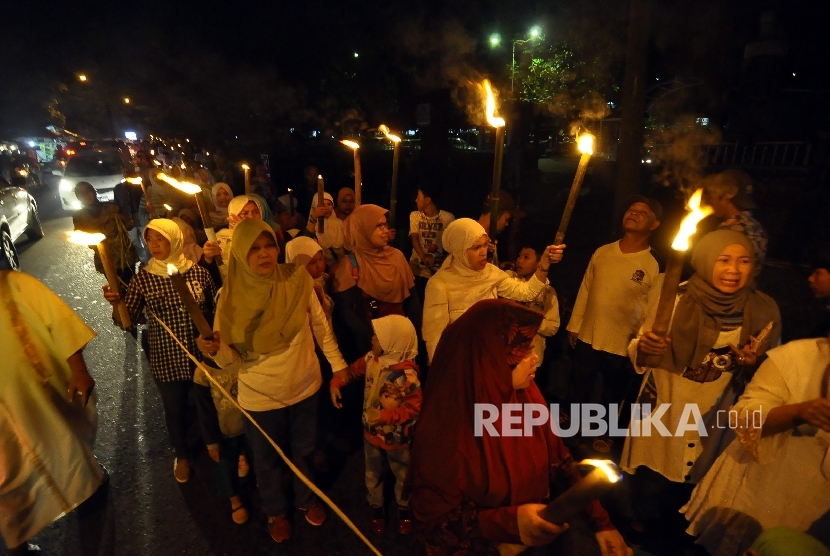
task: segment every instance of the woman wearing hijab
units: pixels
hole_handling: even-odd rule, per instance
[[[533,340],[543,318],[542,314],[506,299],[481,300],[446,328],[438,346],[432,365],[430,388],[426,391],[418,425],[417,438],[413,441],[410,474],[412,479],[411,510],[419,526],[420,539],[428,554],[497,554],[501,543],[539,546],[550,543],[567,528],[567,524],[551,524],[538,515],[545,500],[579,482],[580,476],[566,447],[547,425],[532,427],[532,433],[518,436],[494,436],[485,431],[479,435],[475,433],[474,416],[477,404],[494,404],[501,413],[504,404],[546,404],[533,380],[537,356],[533,351]],[[604,554],[626,554],[624,542],[597,500],[584,510]],[[503,414],[492,426],[501,431]]]
[[[427,283],[423,313],[423,335],[430,361],[444,329],[478,301],[500,297],[521,301],[532,301],[545,289],[550,264],[561,261],[563,247],[549,246],[539,260],[538,268],[532,277],[526,281],[511,277],[505,272],[487,262],[487,252],[490,241],[483,227],[472,219],[462,218],[454,221],[444,230],[442,240],[445,250],[449,255],[440,268]]]
[[[174,221],[166,219],[152,219],[144,230],[144,239],[153,258],[130,282],[124,300],[134,323],[146,306],[149,311],[149,350],[150,370],[162,399],[170,442],[175,450],[174,474],[179,483],[187,482],[190,475],[190,458],[185,440],[188,426],[187,407],[193,384],[194,366],[183,350],[157,320],[163,321],[191,353],[195,353],[194,338],[198,332],[171,283],[168,273],[168,265],[174,265],[187,283],[202,312],[209,317],[214,311],[215,286],[207,270],[187,259],[183,252],[183,238],[179,227]],[[105,297],[114,307],[121,296],[104,285]]]
[[[307,225],[303,233],[317,240],[322,248],[327,265],[331,268],[342,258],[345,253],[343,227],[343,221],[334,214],[334,198],[328,193],[324,193],[324,206],[318,206],[318,197],[314,195]],[[325,223],[321,232],[319,222]]]
[[[752,244],[744,234],[728,230],[719,230],[703,236],[695,245],[691,260],[695,273],[679,290],[667,340],[651,332],[656,306],[651,307],[638,337],[629,345],[629,353],[637,371],[645,375],[637,402],[661,411],[660,406],[668,403],[659,420],[669,434],[652,431],[650,435],[630,435],[626,437],[621,460],[622,469],[633,474],[631,490],[656,494],[655,500],[647,506],[643,503],[646,497],[637,497],[634,506],[635,527],[644,527],[646,520],[677,516],[676,511],[688,500],[695,484],[699,482],[734,436],[722,421],[755,370],[758,358],[768,347],[778,345],[781,331],[779,310],[775,302],[752,286],[753,264]],[[654,368],[637,367],[637,352],[661,357],[661,363]],[[766,342],[754,347],[752,340],[771,323],[771,331]],[[639,419],[632,418],[632,427],[639,426]]]
[[[309,460],[315,446],[317,407],[317,393],[322,383],[320,368],[315,352],[315,339],[333,369],[341,370],[346,366],[313,288],[313,281],[304,267],[294,264],[277,264],[279,250],[273,230],[260,219],[245,219],[234,227],[227,279],[218,303],[214,341],[197,340],[200,350],[211,357],[221,367],[236,363],[240,365],[238,380],[238,401],[276,442],[290,449],[294,463],[310,479],[314,476]],[[269,516],[269,532],[277,543],[291,537],[291,525],[287,518],[289,507],[283,485],[284,463],[256,427],[245,421],[246,436],[253,451],[263,505]],[[295,502],[312,525],[319,526],[326,520],[326,511],[309,488],[295,477],[294,484]]]
[[[312,239],[304,236],[300,236],[286,243],[286,262],[304,266],[314,281],[315,292],[326,314],[327,318],[331,323],[333,307],[333,301],[327,291],[328,274],[325,273],[326,265],[323,255],[323,251],[320,245]]]
[[[344,222],[344,245],[351,254],[340,261],[334,274],[335,319],[345,325],[352,337],[350,347],[356,349],[355,360],[371,348],[372,327],[370,323],[372,319],[392,314],[414,317],[417,313],[417,294],[414,289],[414,276],[408,262],[402,252],[388,245],[389,233],[387,219],[388,211],[376,205],[360,205]],[[408,304],[406,311],[403,304],[406,300]]]
[[[239,222],[249,218],[262,219],[262,208],[258,201],[247,195],[241,195],[232,198],[226,207],[228,227],[216,232],[216,242],[206,241],[204,245],[206,268],[215,276],[219,275],[222,285],[226,279],[227,264],[231,257],[232,231]],[[217,259],[216,255],[221,255],[221,265]]]
[[[698,537],[697,541],[713,556],[724,556],[742,553],[762,531],[781,526],[802,532],[819,531],[821,519],[830,509],[830,401],[830,343],[824,338],[797,340],[771,350],[730,413],[737,437],[717,460],[693,493],[690,501],[682,510],[691,523],[687,532]],[[825,525],[823,539],[826,543],[830,534]]]
[[[211,188],[211,198],[215,209],[209,213],[212,222],[215,227],[224,227],[228,225],[228,208],[230,203],[234,196],[230,186],[226,183],[222,182],[218,182]]]
[[[180,217],[173,217],[172,220],[178,225],[183,237],[183,252],[186,258],[193,263],[199,263],[203,253],[202,249],[198,244],[196,240],[195,230]]]

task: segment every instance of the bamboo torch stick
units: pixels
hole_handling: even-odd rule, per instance
[[[294,201],[293,189],[289,187],[287,190],[288,194],[288,201],[289,207],[288,205],[289,216],[293,217],[295,212]]]
[[[609,490],[622,479],[622,475],[613,462],[606,460],[584,460],[579,464],[589,464],[596,468],[562,494],[558,496],[539,512],[540,517],[551,523],[562,525],[576,514],[585,509],[588,504],[597,499]]]
[[[585,134],[578,139],[578,145],[581,155],[574,179],[572,184],[567,202],[554,242],[555,246],[563,243],[566,230],[578,196],[593,150],[593,136],[589,134]]]
[[[148,190],[146,185],[141,177],[130,177],[125,179],[127,182],[133,184],[139,184],[142,190],[148,207],[148,211],[152,219],[158,218],[157,214],[154,207],[150,201]]]
[[[187,284],[185,279],[179,272],[176,266],[168,263],[167,267],[172,286],[178,295],[193,322],[196,326],[199,332],[201,337],[207,340],[213,340],[213,330],[204,316],[198,303],[193,296]]]
[[[400,137],[391,134],[387,126],[381,125],[378,129],[390,140],[393,142],[393,160],[392,177],[390,195],[390,204],[389,227],[394,229],[397,206],[397,195],[398,181],[399,161],[401,141]]]
[[[251,194],[250,168],[248,165],[243,163],[241,167],[244,171],[244,176],[245,192],[246,196]]]
[[[690,211],[681,223],[680,229],[673,242],[667,264],[654,321],[651,331],[661,337],[666,337],[674,308],[685,254],[689,247],[689,239],[696,231],[698,223],[712,212],[711,206],[699,206],[703,189],[698,189],[692,196],[687,205]],[[637,359],[637,365],[643,367],[656,367],[661,363],[662,355],[648,355],[638,352]]]
[[[341,143],[353,149],[354,161],[355,198],[355,206],[360,206],[362,203],[362,177],[361,164],[359,152],[360,145],[357,142],[349,140],[342,140]]]
[[[321,174],[318,174],[317,183],[317,207],[324,207],[325,195],[324,184],[324,180]],[[324,233],[325,227],[325,218],[319,217],[317,223],[317,229],[320,233]]]
[[[216,235],[214,226],[212,224],[203,191],[198,185],[186,182],[181,182],[163,173],[159,173],[158,178],[185,193],[195,195],[200,214],[208,240],[216,242]]]
[[[504,149],[505,121],[502,117],[495,117],[495,100],[489,80],[484,80],[483,85],[486,92],[485,111],[488,124],[495,128],[494,164],[492,188],[490,195],[490,224],[488,233],[492,241],[498,236],[497,225],[499,217],[499,202]]]
[[[68,232],[69,241],[80,245],[95,246],[99,254],[108,284],[112,292],[121,292],[120,284],[113,259],[109,250],[106,244],[106,236],[101,233],[96,233],[92,234],[79,231]],[[124,330],[133,326],[125,303],[122,298],[116,305],[121,321],[121,326]]]

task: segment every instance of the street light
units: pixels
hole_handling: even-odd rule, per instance
[[[128,97],[126,97],[123,99],[125,104],[129,104],[130,102],[130,98]]]
[[[528,33],[529,37],[526,39],[516,39],[512,41],[512,55],[511,78],[511,96],[514,96],[514,86],[516,66],[515,47],[517,43],[524,44],[531,41],[543,39],[542,29],[538,26],[533,26]]]
[[[78,79],[82,82],[86,82],[87,80],[87,79],[86,75],[82,74],[78,76]]]
[[[496,33],[494,33],[490,35],[489,40],[491,47],[497,47],[501,42],[501,38],[500,34]]]

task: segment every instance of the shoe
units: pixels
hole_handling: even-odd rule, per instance
[[[371,507],[372,516],[371,519],[371,528],[374,534],[384,534],[386,529],[386,522],[385,511],[383,507]]]
[[[190,464],[188,459],[184,458],[174,458],[174,475],[177,482],[182,483],[186,483],[190,479],[191,469]]]
[[[249,518],[249,512],[242,503],[239,506],[232,508],[232,520],[237,524],[244,524]],[[290,531],[289,534],[290,537]]]
[[[271,537],[275,542],[280,543],[291,538],[292,529],[290,523],[285,516],[269,516],[268,521],[268,529]]]
[[[402,535],[407,535],[411,533],[412,529],[412,521],[410,513],[408,507],[404,507],[398,506],[398,533]]]
[[[247,477],[250,471],[250,467],[247,459],[244,454],[240,454],[238,460],[238,477],[243,478]]]
[[[324,506],[321,502],[314,502],[305,512],[305,518],[308,523],[314,526],[320,526],[327,520],[327,513]]]

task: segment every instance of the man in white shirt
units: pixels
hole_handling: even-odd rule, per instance
[[[438,208],[438,188],[434,185],[425,183],[420,185],[415,201],[417,210],[410,213],[410,225],[409,234],[413,247],[410,262],[415,278],[423,299],[423,291],[426,286],[426,282],[441,265],[446,254],[441,239],[444,230],[455,218],[453,214]]]
[[[659,272],[658,262],[653,257],[649,243],[650,234],[661,224],[662,208],[656,200],[637,195],[628,200],[628,209],[623,218],[624,238],[596,249],[585,273],[567,328],[570,345],[575,349],[571,383],[571,401],[579,403],[601,402],[593,393],[597,375],[603,375],[603,401],[620,403],[626,395],[626,391],[635,377],[627,355],[628,344],[641,326],[651,286]]]

